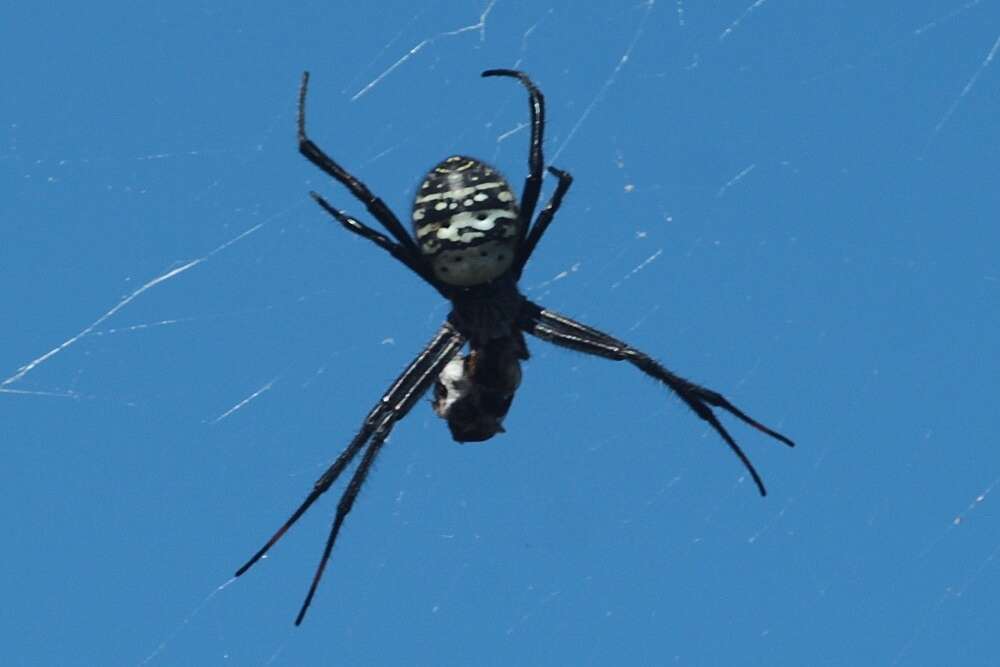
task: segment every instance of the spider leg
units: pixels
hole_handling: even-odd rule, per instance
[[[524,267],[534,252],[535,248],[561,206],[562,200],[572,184],[573,178],[568,172],[549,166],[548,171],[558,178],[558,183],[549,201],[542,210],[519,249],[514,272],[515,279],[519,279]]]
[[[527,317],[522,323],[522,328],[530,334],[559,346],[610,359],[629,362],[646,374],[662,382],[679,396],[683,402],[712,427],[723,439],[749,472],[762,496],[766,495],[766,489],[760,476],[746,455],[714,414],[712,406],[728,412],[752,427],[791,447],[795,445],[791,439],[761,424],[736,407],[720,394],[675,374],[644,353],[602,332],[531,303]]]
[[[305,123],[305,107],[309,76],[309,72],[303,72],[298,102],[298,140],[300,153],[315,165],[347,188],[353,196],[363,203],[371,215],[378,220],[403,248],[410,252],[412,257],[419,256],[419,252],[414,242],[396,216],[382,200],[374,195],[365,185],[322,151],[306,134]]]
[[[366,450],[361,462],[352,477],[338,503],[336,513],[319,563],[295,622],[296,627],[301,624],[314,596],[330,557],[333,547],[345,518],[350,511],[375,459],[379,453],[395,422],[400,417],[390,413],[383,417],[382,421],[372,436],[371,443]]]
[[[523,188],[520,206],[520,212],[527,224],[533,217],[535,207],[540,194],[543,171],[543,138],[545,119],[544,97],[538,88],[524,72],[507,69],[492,69],[482,72],[481,76],[485,77],[504,76],[518,79],[528,91],[531,116],[531,136],[529,150],[529,172]],[[527,230],[522,226],[522,239]]]
[[[396,421],[402,419],[431,386],[445,366],[464,345],[464,337],[447,323],[441,330],[449,330],[444,346],[432,357],[429,365],[414,380],[402,386],[402,393],[397,400],[388,404],[387,411],[372,434],[370,443],[338,503],[336,512],[325,547],[306,596],[295,621],[295,625],[300,625],[311,603],[330,557],[335,542],[345,518],[352,508],[359,492]],[[395,386],[400,386],[398,380]]]
[[[447,294],[443,292],[438,284],[434,281],[421,260],[416,258],[406,249],[375,230],[343,212],[336,209],[320,195],[315,192],[310,192],[310,196],[329,214],[348,230],[374,243],[385,250],[436,289],[447,298]]]
[[[301,623],[302,618],[325,566],[341,523],[349,511],[373,461],[394,423],[406,415],[416,402],[430,387],[442,369],[461,348],[466,339],[447,321],[428,344],[395,381],[366,417],[359,431],[330,467],[318,478],[307,497],[275,533],[233,576],[240,577],[270,550],[312,505],[315,501],[329,489],[368,441],[373,440],[339,503],[336,521],[308,597],[296,623]]]

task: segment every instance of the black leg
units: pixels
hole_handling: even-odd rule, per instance
[[[522,229],[522,234],[526,233],[526,227],[534,216],[534,211],[540,192],[543,173],[543,138],[545,119],[544,97],[540,91],[524,72],[506,69],[493,69],[482,72],[483,77],[503,76],[519,79],[529,93],[529,100],[531,116],[531,137],[529,151],[529,173],[526,179],[522,192],[520,211],[524,225]]]
[[[791,447],[795,445],[791,439],[761,424],[737,408],[719,393],[701,386],[675,374],[644,353],[602,332],[530,303],[531,312],[522,326],[528,333],[563,347],[614,360],[628,361],[646,374],[662,382],[678,395],[698,416],[709,424],[723,439],[744,465],[756,484],[761,495],[766,495],[766,490],[760,476],[746,455],[713,413],[712,407],[721,408],[752,427]]]
[[[562,200],[572,184],[573,178],[569,173],[550,166],[547,170],[558,178],[558,183],[549,201],[542,210],[527,236],[519,248],[514,275],[516,280],[520,279],[524,267],[534,252],[535,248],[561,206]]]
[[[305,106],[309,77],[309,73],[304,71],[299,94],[298,115],[298,140],[300,153],[318,167],[350,190],[353,196],[363,203],[371,215],[378,220],[403,248],[407,249],[414,257],[419,256],[419,252],[414,242],[395,215],[382,200],[373,195],[365,185],[328,156],[307,136],[305,128]]]
[[[444,296],[448,298],[441,288],[426,269],[421,258],[416,258],[405,248],[395,243],[382,234],[343,212],[336,209],[325,200],[322,196],[315,192],[310,192],[310,196],[329,214],[348,230],[374,243],[385,250],[436,289]]]
[[[306,596],[295,620],[296,627],[301,624],[311,603],[329,560],[332,550],[344,520],[350,511],[375,459],[380,451],[397,417],[390,413],[383,418],[382,422],[372,435],[371,443],[367,449],[338,503],[336,513],[319,563],[315,572]]]
[[[265,555],[299,519],[319,497],[329,489],[368,441],[373,440],[341,499],[333,528],[308,596],[296,621],[300,623],[321,577],[341,523],[351,507],[374,459],[395,422],[405,416],[417,401],[431,386],[443,368],[462,347],[465,338],[447,321],[431,341],[396,380],[367,416],[357,434],[329,468],[318,478],[308,496],[266,543],[234,574],[240,577]]]

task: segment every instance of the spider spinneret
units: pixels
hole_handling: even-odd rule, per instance
[[[299,95],[298,124],[299,150],[308,160],[346,188],[384,228],[389,237],[330,205],[320,194],[310,193],[320,206],[349,231],[381,247],[451,302],[452,310],[436,334],[372,408],[354,437],[316,482],[306,498],[264,545],[234,574],[238,578],[260,560],[363,451],[361,459],[340,498],[321,558],[294,624],[301,623],[317,589],[343,523],[395,423],[406,416],[420,398],[433,389],[433,408],[447,423],[456,442],[482,442],[505,430],[502,426],[522,377],[520,362],[529,358],[524,333],[558,346],[615,361],[625,361],[666,386],[717,433],[746,468],[762,496],[767,492],[754,466],[717,417],[714,407],[790,447],[792,440],[751,418],[718,393],[677,375],[641,351],[605,333],[528,301],[516,287],[524,268],[573,182],[569,173],[550,166],[546,170],[556,178],[556,186],[542,211],[534,218],[545,170],[542,153],[545,111],[543,95],[524,72],[501,69],[482,72],[482,76],[517,78],[529,94],[531,126],[527,174],[518,204],[511,188],[497,170],[473,158],[452,155],[425,175],[412,210],[415,240],[387,205],[308,138],[305,128],[305,104],[309,73],[304,73]]]

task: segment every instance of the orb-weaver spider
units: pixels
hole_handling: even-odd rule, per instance
[[[318,204],[348,230],[380,246],[450,301],[453,309],[434,337],[376,403],[353,439],[317,481],[306,498],[281,527],[234,575],[239,577],[255,564],[338,478],[363,449],[362,458],[339,501],[323,554],[295,622],[299,626],[312,600],[341,527],[392,428],[432,386],[434,411],[447,422],[456,442],[482,442],[503,431],[502,424],[521,380],[520,362],[529,358],[524,333],[566,348],[617,361],[626,361],[664,384],[720,435],[751,475],[761,495],[767,495],[759,474],[711,409],[719,408],[790,447],[795,445],[789,438],[755,421],[720,394],[674,374],[646,354],[613,337],[527,300],[517,288],[522,271],[560,206],[573,180],[569,173],[550,166],[547,170],[558,180],[551,198],[532,223],[543,177],[544,98],[525,72],[495,68],[482,73],[483,77],[504,76],[518,79],[529,93],[531,117],[529,168],[519,203],[506,180],[493,167],[470,157],[451,156],[427,172],[417,193],[411,215],[416,238],[411,237],[388,206],[308,138],[305,129],[305,106],[309,72],[303,73],[298,106],[298,150],[317,167],[347,188],[385,229],[392,239],[334,207],[316,192],[309,193]],[[468,354],[458,354],[467,343]]]

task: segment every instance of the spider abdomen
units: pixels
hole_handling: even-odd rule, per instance
[[[495,169],[476,159],[462,156],[451,156],[435,166],[426,176],[415,199],[412,212],[414,231],[421,252],[428,262],[435,278],[446,284],[467,287],[488,283],[501,275],[512,265],[520,235],[521,221],[514,194],[506,180]]]

